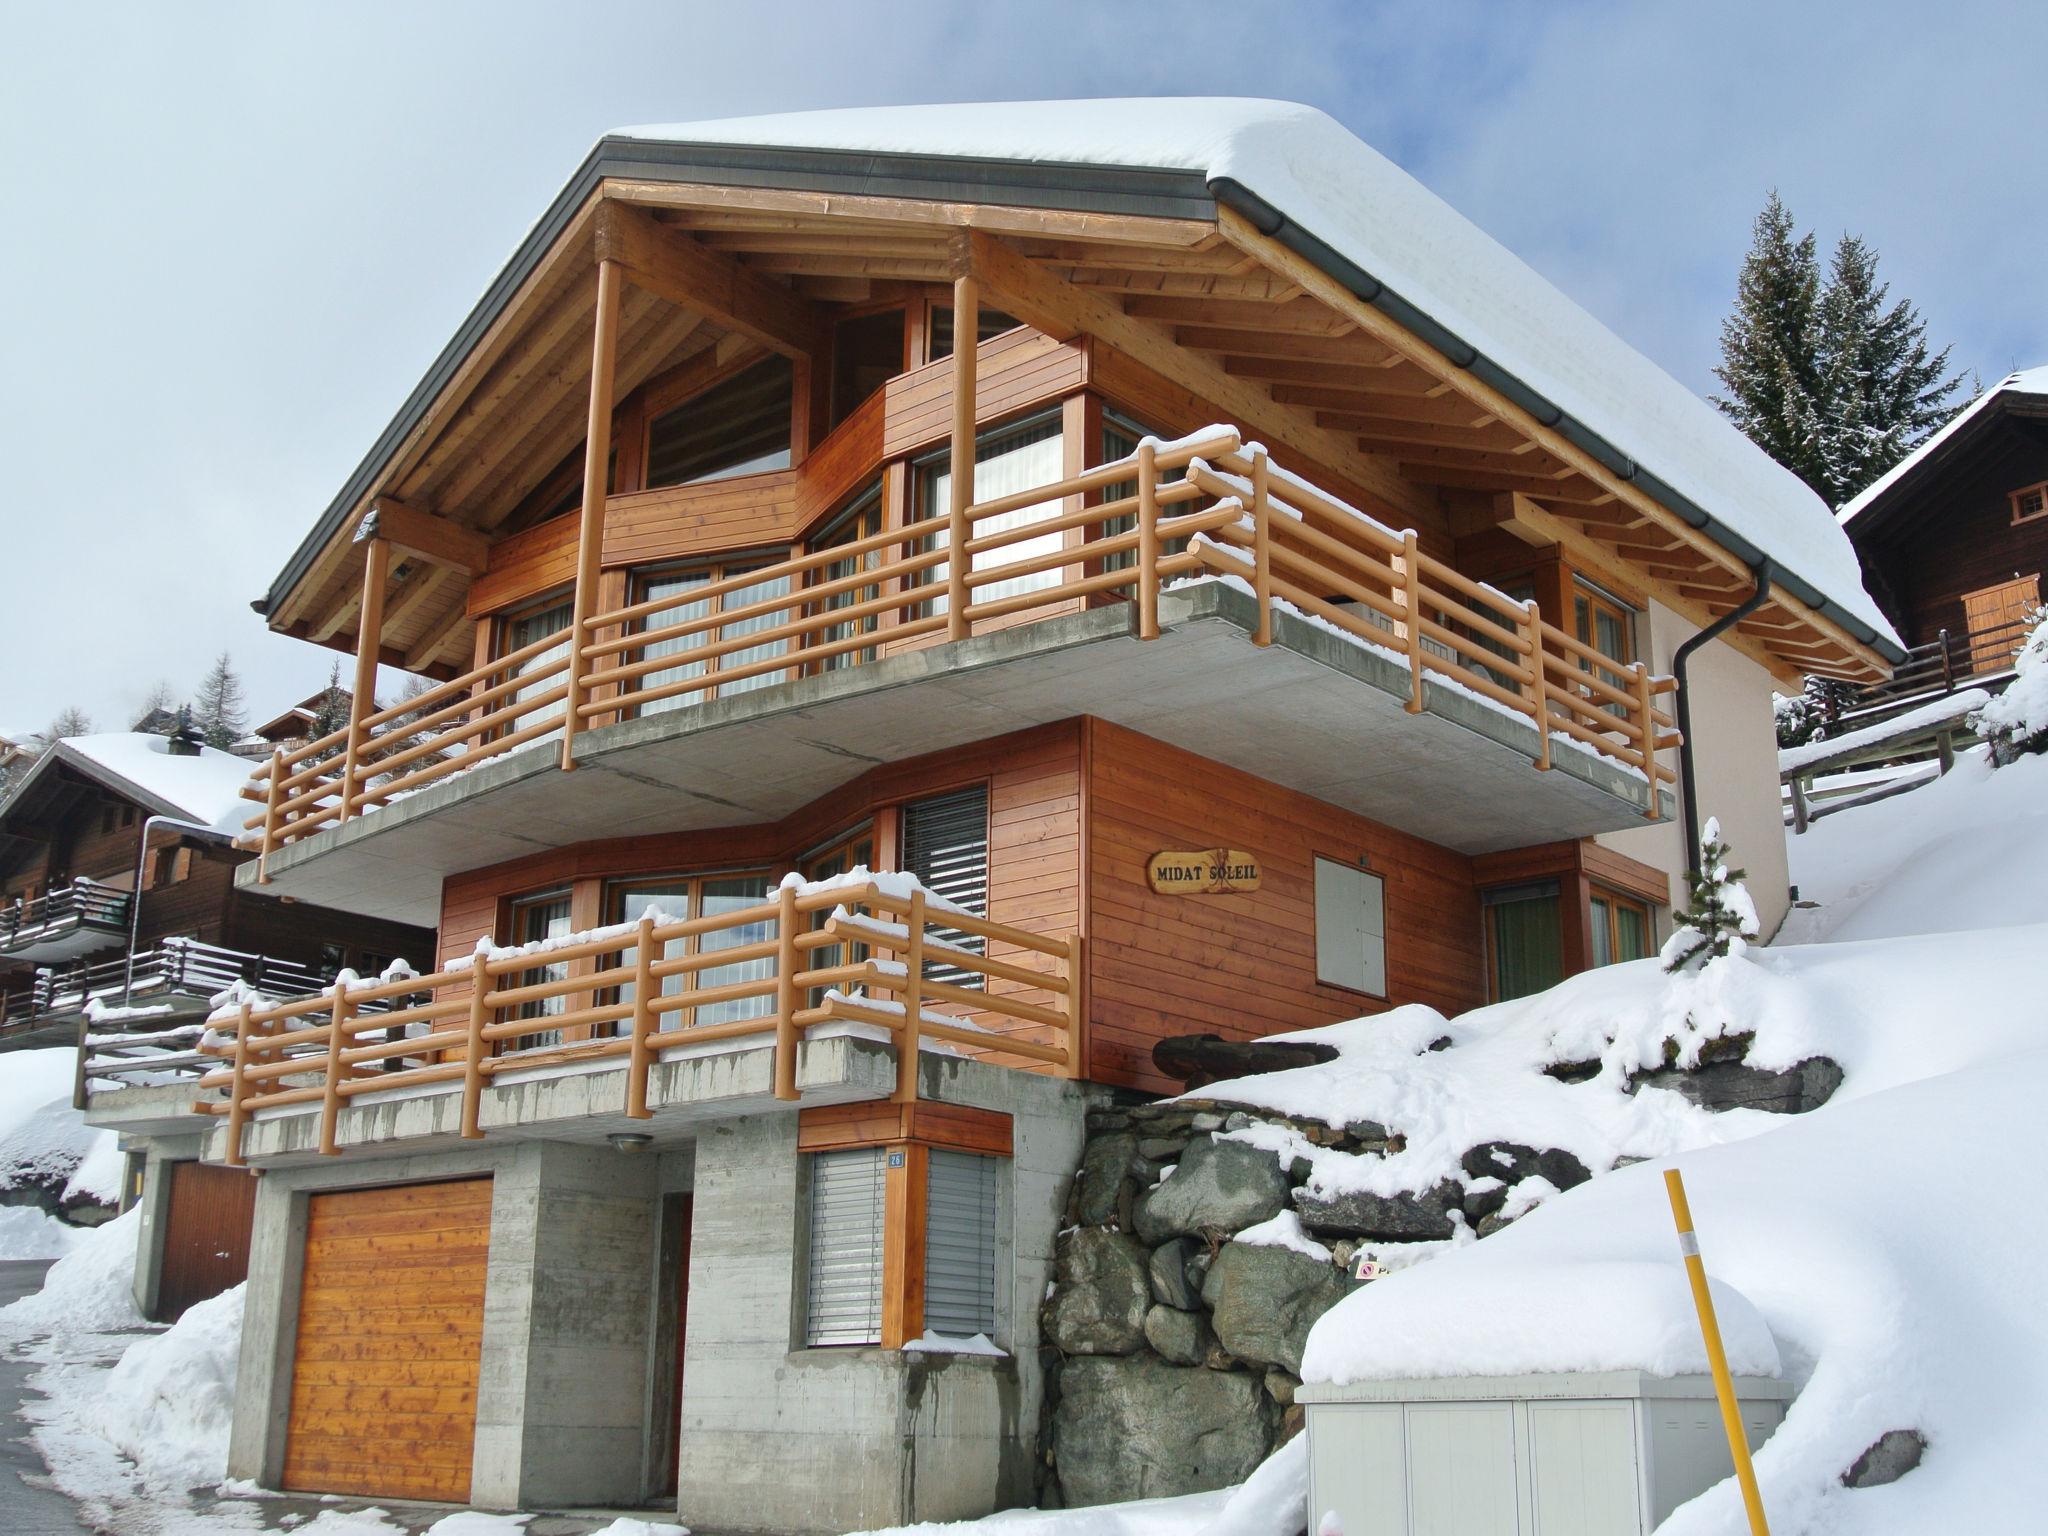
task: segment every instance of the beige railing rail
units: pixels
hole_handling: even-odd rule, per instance
[[[1174,580],[1209,575],[1240,576],[1261,599],[1258,643],[1269,643],[1275,599],[1405,661],[1413,678],[1409,708],[1420,711],[1432,675],[1541,726],[1534,761],[1548,769],[1555,735],[1644,773],[1646,814],[1657,814],[1657,785],[1675,777],[1654,755],[1678,741],[1656,699],[1674,684],[1587,646],[1522,604],[1420,551],[1414,532],[1398,532],[1280,469],[1226,426],[1166,444],[1147,439],[1131,456],[1072,477],[592,616],[573,656],[565,630],[273,760],[244,793],[265,804],[244,844],[268,853],[399,795],[545,737],[836,666],[860,664],[895,649],[967,638],[977,627],[1070,611],[1077,601],[1112,595],[1132,600],[1140,639],[1157,637],[1159,593]]]
[[[648,1073],[666,1049],[754,1037],[773,1041],[775,1097],[797,1099],[797,1045],[816,1026],[846,1021],[883,1030],[899,1049],[896,1099],[915,1100],[920,1041],[938,1041],[999,1062],[1078,1075],[1079,939],[1049,937],[972,915],[944,902],[909,876],[861,872],[809,885],[789,877],[750,907],[679,922],[657,916],[537,945],[485,949],[434,974],[350,984],[278,1003],[244,1000],[217,1013],[208,1051],[229,1061],[200,1079],[199,1111],[228,1117],[227,1163],[240,1164],[247,1118],[261,1110],[317,1104],[321,1153],[336,1154],[339,1110],[360,1095],[433,1084],[460,1083],[462,1136],[479,1137],[482,1088],[501,1074],[616,1057],[627,1062],[625,1115],[648,1119]]]

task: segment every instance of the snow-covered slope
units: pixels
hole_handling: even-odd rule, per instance
[[[86,1127],[71,1104],[77,1056],[71,1047],[12,1052],[0,1057],[0,1191],[12,1191],[12,1199],[26,1201],[30,1184],[59,1199],[79,1194],[109,1206],[118,1198],[121,1163],[115,1134]],[[54,1258],[69,1251],[81,1237],[81,1229],[64,1224],[35,1203],[0,1204],[0,1259]]]
[[[1291,102],[1241,98],[1140,98],[864,108],[625,128],[618,138],[1189,170],[1244,186],[1552,403],[1579,420],[1880,635],[1896,641],[1891,625],[1864,590],[1859,562],[1825,503],[1713,409],[1411,176],[1319,110]]]

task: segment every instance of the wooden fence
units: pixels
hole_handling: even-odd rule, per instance
[[[1068,478],[591,616],[577,645],[567,628],[272,760],[244,792],[264,805],[243,845],[269,853],[405,793],[547,737],[817,670],[865,663],[885,651],[966,638],[976,627],[1072,611],[1077,600],[1130,599],[1140,639],[1157,637],[1159,593],[1177,579],[1240,576],[1260,598],[1259,644],[1270,643],[1272,602],[1280,600],[1406,662],[1412,676],[1410,711],[1421,711],[1425,678],[1434,675],[1538,726],[1535,765],[1549,769],[1554,735],[1642,772],[1647,816],[1657,815],[1659,785],[1676,777],[1655,755],[1679,740],[1657,698],[1675,686],[1638,663],[1618,663],[1540,617],[1533,602],[1518,602],[1421,551],[1414,531],[1397,532],[1277,467],[1231,428],[1216,427],[1169,444],[1146,440],[1131,456]]]
[[[263,1109],[318,1104],[320,1152],[336,1154],[339,1110],[361,1094],[430,1084],[460,1083],[462,1136],[479,1137],[482,1088],[502,1073],[616,1058],[627,1062],[625,1115],[649,1119],[648,1078],[662,1052],[673,1047],[764,1036],[773,1039],[775,1097],[796,1099],[797,1043],[816,1026],[844,1021],[884,1030],[899,1050],[896,1099],[916,1099],[919,1042],[930,1039],[1011,1064],[1079,1075],[1079,939],[1048,937],[963,912],[904,875],[870,876],[865,872],[808,885],[788,877],[757,905],[701,918],[670,922],[650,912],[637,922],[534,945],[484,950],[435,974],[346,985],[279,1003],[241,1002],[215,1022],[233,1021],[232,1040],[201,1047],[229,1062],[201,1078],[198,1111],[228,1117],[227,1163],[240,1164],[247,1117]]]

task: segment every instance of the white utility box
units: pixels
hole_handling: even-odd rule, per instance
[[[1310,1470],[1309,1531],[1334,1512],[1343,1536],[1646,1536],[1678,1506],[1734,1471],[1711,1381],[1707,1376],[1655,1377],[1635,1371],[1405,1380],[1299,1388],[1295,1399],[1306,1407]],[[1792,1388],[1780,1380],[1744,1376],[1735,1385],[1751,1448],[1761,1444],[1782,1421]]]

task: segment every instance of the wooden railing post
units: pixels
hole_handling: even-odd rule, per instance
[[[282,797],[280,785],[284,776],[284,755],[281,747],[275,747],[271,755],[270,772],[260,847],[257,884],[268,884],[267,861],[276,845],[279,817],[279,804]]]
[[[1659,814],[1659,774],[1655,755],[1656,741],[1652,680],[1646,664],[1639,660],[1630,665],[1636,701],[1641,763],[1647,782],[1645,819],[1656,820]]]
[[[1529,684],[1538,737],[1537,769],[1548,772],[1552,766],[1547,685],[1547,669],[1543,643],[1542,623],[1538,602],[1532,597],[1523,603],[1520,632],[1525,633],[1532,644],[1524,676]]]
[[[343,1065],[341,1058],[347,1036],[346,1026],[353,1010],[342,981],[335,984],[328,1047],[325,1060],[319,1150],[323,1156],[339,1155],[337,1135]]]
[[[1138,633],[1141,640],[1158,638],[1159,572],[1161,544],[1158,528],[1158,473],[1155,444],[1148,439],[1140,442],[1137,452],[1138,542]]]
[[[1085,1046],[1086,1021],[1083,1015],[1084,938],[1077,932],[1068,936],[1065,957],[1066,973],[1064,978],[1065,1008],[1067,1019],[1065,1047],[1066,1051],[1065,1076],[1076,1080],[1086,1075]]]
[[[924,949],[927,896],[920,886],[912,892],[907,923],[906,972],[905,985],[900,995],[904,1011],[904,1027],[898,1041],[897,1081],[893,1097],[894,1102],[911,1103],[917,1100],[922,1027]]]
[[[481,1139],[480,1102],[487,1043],[483,1034],[489,1015],[485,999],[491,987],[485,948],[481,944],[474,954],[471,973],[472,991],[469,1006],[465,1044],[463,1099],[460,1134],[463,1139]]]
[[[1796,773],[1791,777],[1790,786],[1795,835],[1806,833],[1810,824],[1811,812],[1805,788],[1805,778],[1803,774]]]
[[[1411,669],[1411,696],[1404,708],[1410,713],[1421,713],[1424,708],[1424,669],[1422,645],[1419,538],[1415,530],[1409,529],[1402,532],[1403,553],[1394,559],[1402,581],[1401,606],[1404,617],[1405,638]]]
[[[341,778],[341,801],[338,822],[346,822],[354,812],[359,760],[366,737],[364,718],[377,709],[374,696],[378,672],[390,546],[385,538],[374,534],[365,541],[364,580],[359,618],[356,664]],[[273,777],[272,805],[276,804],[276,781]],[[266,825],[266,839],[271,831]]]
[[[979,314],[978,280],[969,270],[955,277],[953,315],[953,399],[949,467],[947,591],[948,641],[965,639],[970,631],[966,612],[971,592],[967,580],[971,561],[964,548],[973,535],[968,513],[973,502],[975,475],[975,434]]]
[[[655,983],[653,963],[655,920],[651,909],[642,913],[635,942],[634,989],[626,1112],[627,1118],[650,1119],[653,1112],[646,1106],[647,1088],[652,1059],[651,1035],[655,1017],[653,1002]]]
[[[779,888],[778,938],[774,1067],[774,1095],[778,1100],[793,1101],[799,1097],[796,1079],[798,1036],[795,1017],[801,1006],[797,984],[800,962],[796,886],[787,882]]]
[[[246,1120],[245,1093],[245,1076],[248,1060],[252,1007],[249,1001],[245,1000],[239,1005],[232,1063],[232,1074],[227,1124],[227,1148],[224,1160],[228,1166],[244,1166],[242,1143]]]
[[[1938,640],[1941,655],[1943,688],[1944,694],[1954,691],[1954,672],[1949,630],[1944,627],[1939,631]]]
[[[568,649],[560,767],[565,771],[575,768],[574,740],[582,725],[581,706],[585,703],[587,662],[583,652],[591,637],[591,619],[598,596],[606,506],[616,354],[623,274],[618,262],[607,258],[599,262],[591,380],[586,427],[584,467],[577,564]]]
[[[1272,605],[1270,467],[1267,454],[1260,450],[1252,458],[1254,569],[1254,593],[1258,611],[1254,644],[1268,647],[1272,641]]]

